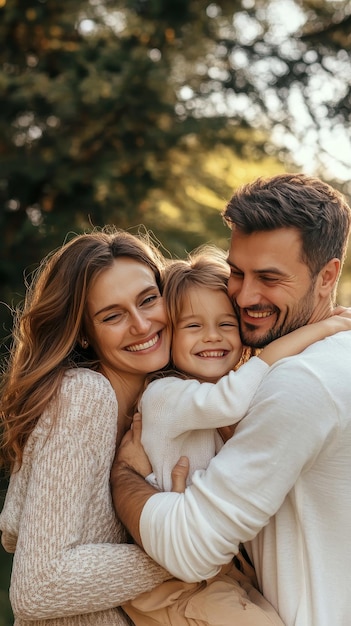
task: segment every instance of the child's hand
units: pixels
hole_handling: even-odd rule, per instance
[[[337,306],[334,310],[332,315],[329,319],[333,329],[332,333],[333,332],[339,332],[344,331],[351,330],[351,308],[341,306]]]
[[[349,318],[351,317],[351,307],[344,307],[340,305],[336,307],[335,307],[333,311],[333,315],[336,315],[344,317]]]

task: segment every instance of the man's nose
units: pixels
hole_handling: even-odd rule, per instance
[[[261,299],[261,295],[257,281],[253,280],[249,278],[246,278],[241,281],[241,283],[235,287],[230,295],[240,308],[248,308],[259,303]]]

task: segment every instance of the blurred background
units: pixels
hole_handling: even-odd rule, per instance
[[[297,170],[315,174],[342,191],[351,201],[351,6],[349,0],[236,0],[212,2],[200,0],[134,0],[117,2],[106,0],[0,0],[0,321],[1,361],[10,347],[11,309],[22,301],[26,283],[46,252],[61,245],[67,236],[109,223],[135,231],[143,223],[173,256],[178,256],[209,240],[227,249],[230,236],[219,215],[236,187],[259,176]],[[11,626],[13,622],[8,596],[11,559],[0,547],[0,626]],[[339,289],[338,303],[351,306],[351,260],[349,255]],[[0,477],[0,508],[6,488],[6,477]]]

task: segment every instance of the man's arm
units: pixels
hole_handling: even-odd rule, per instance
[[[159,492],[143,479],[151,470],[146,456],[141,444],[141,414],[135,414],[133,421],[133,428],[125,436],[117,452],[111,471],[111,488],[113,503],[118,517],[126,527],[136,542],[142,546],[139,528],[140,517],[145,504],[151,496]],[[172,472],[172,491],[180,493],[184,492],[189,466],[187,457],[181,457]]]
[[[121,461],[115,460],[111,473],[111,486],[113,503],[118,517],[126,527],[136,542],[142,547],[142,543],[139,530],[139,524],[141,513],[145,504],[151,496],[158,492],[140,475],[136,473],[133,469]]]

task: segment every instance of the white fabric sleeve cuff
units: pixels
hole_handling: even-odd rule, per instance
[[[160,488],[155,474],[152,472],[147,476],[145,477],[145,481],[146,481],[153,487],[160,491],[161,490]]]

